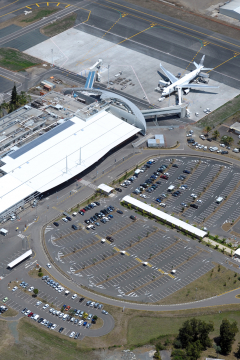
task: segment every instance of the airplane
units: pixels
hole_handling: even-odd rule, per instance
[[[160,62],[160,67],[162,71],[163,71],[170,81],[168,82],[167,82],[163,80],[159,80],[159,84],[167,86],[163,89],[161,96],[162,96],[159,100],[159,101],[163,100],[165,96],[169,96],[172,92],[178,91],[179,105],[181,104],[182,92],[182,88],[186,94],[191,90],[189,89],[199,89],[216,88],[220,88],[217,86],[210,86],[202,84],[197,84],[189,83],[193,80],[198,76],[206,78],[210,77],[209,76],[209,74],[203,73],[200,71],[207,70],[213,70],[210,68],[205,68],[203,64],[205,58],[204,54],[199,64],[195,62],[192,63],[195,65],[196,69],[179,79],[176,77],[170,72],[163,67]]]

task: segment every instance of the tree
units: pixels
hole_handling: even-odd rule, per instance
[[[220,134],[218,130],[214,130],[214,132],[212,134],[213,138],[216,139],[220,137]]]
[[[193,318],[191,319],[184,322],[182,327],[179,330],[178,341],[179,339],[181,343],[183,348],[188,348],[189,344],[192,344],[198,341],[200,341],[201,347],[202,345],[202,350],[206,349],[206,348],[211,346],[211,341],[208,334],[214,330],[213,323],[211,322],[207,323],[203,321]],[[193,350],[197,352],[198,351],[193,349]]]
[[[240,341],[238,344],[238,348],[236,353],[235,354],[236,357],[239,358],[240,358]]]
[[[224,143],[225,145],[229,145],[234,141],[232,137],[230,136],[224,135],[223,137],[222,135],[221,142]]]
[[[235,336],[238,331],[237,322],[235,321],[232,323],[230,323],[230,321],[226,319],[223,319],[220,328],[220,340],[219,345],[221,348],[222,353],[227,355],[228,354],[230,353],[232,349],[232,345],[235,339]]]
[[[173,350],[171,355],[172,359],[173,360],[186,360],[187,358],[185,351],[181,349],[176,349],[178,350]]]
[[[158,359],[161,360],[161,358],[159,350],[156,350],[156,351],[153,356],[154,359]]]
[[[12,90],[10,104],[16,105],[17,101],[17,97],[18,97],[15,83],[14,86]]]
[[[208,125],[207,127],[206,125],[205,131],[207,134],[213,129]]]
[[[99,316],[95,315],[93,316],[93,320],[97,321],[98,317]]]
[[[39,292],[37,288],[36,287],[33,291],[34,295],[37,296],[38,292]]]
[[[186,350],[187,355],[189,360],[196,360],[200,357],[202,349],[203,349],[201,342],[198,339],[196,342],[192,343],[189,344]]]

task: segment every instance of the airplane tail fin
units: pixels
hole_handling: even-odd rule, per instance
[[[203,55],[201,59],[199,64],[198,64],[195,62],[193,62],[193,63],[197,69],[203,66],[205,57],[205,55]],[[204,67],[201,69],[207,71],[208,70],[212,70],[212,68],[206,68]]]
[[[202,66],[203,66],[204,61],[205,57],[205,55],[203,55],[202,59],[200,61],[199,65]]]

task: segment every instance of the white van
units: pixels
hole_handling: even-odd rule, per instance
[[[75,213],[72,213],[72,216],[77,216],[77,212],[73,212]]]
[[[170,192],[174,190],[175,186],[174,185],[170,185],[168,188],[169,193]]]
[[[64,321],[67,319],[68,315],[69,314],[64,314],[62,318],[63,322]]]
[[[216,203],[219,204],[223,201],[223,197],[219,197],[216,199]]]
[[[36,321],[38,320],[40,316],[38,315],[36,315],[32,318]]]
[[[239,153],[239,149],[238,148],[234,148],[232,151],[236,153]]]
[[[166,206],[166,204],[164,203],[160,203],[159,205],[165,208]]]
[[[65,293],[65,295],[67,295],[71,292],[70,291],[66,290]]]

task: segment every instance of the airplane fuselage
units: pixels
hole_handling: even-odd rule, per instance
[[[177,88],[184,84],[189,83],[197,77],[201,71],[201,69],[204,67],[202,66],[198,68],[187,74],[172,84],[168,86],[163,89],[162,96],[166,96],[177,90]]]

